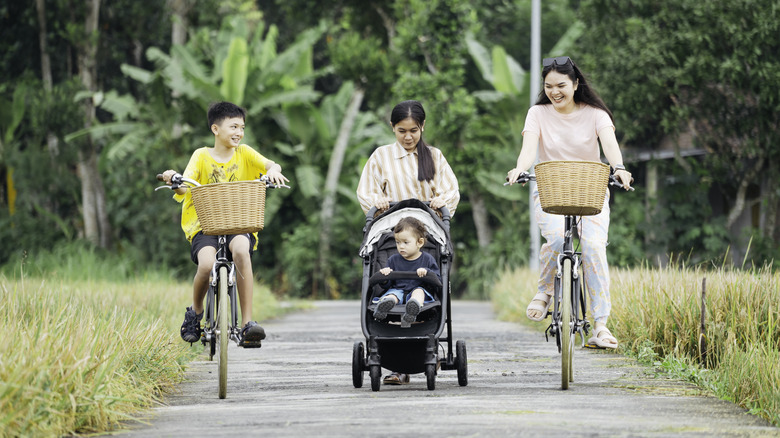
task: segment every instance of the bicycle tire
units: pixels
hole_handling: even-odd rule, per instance
[[[228,294],[228,272],[226,267],[222,266],[219,270],[218,289],[219,293],[219,297],[217,301],[217,336],[219,340],[219,398],[222,399],[226,398],[227,388],[227,376],[228,342],[230,334],[230,330],[228,322],[229,303]]]
[[[573,381],[573,366],[572,362],[573,344],[572,303],[572,263],[571,259],[566,258],[563,260],[562,271],[561,286],[562,290],[561,317],[561,325],[558,334],[561,340],[561,369],[562,373],[561,380],[561,388],[564,390],[568,389],[570,381]]]

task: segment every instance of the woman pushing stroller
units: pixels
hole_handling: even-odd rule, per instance
[[[414,100],[407,100],[396,105],[391,112],[390,124],[397,141],[377,148],[369,158],[362,172],[357,191],[357,197],[365,214],[374,207],[380,212],[389,208],[390,202],[398,202],[408,199],[416,199],[429,203],[431,209],[436,210],[446,206],[451,216],[456,211],[460,196],[458,182],[449,164],[440,150],[427,144],[422,137],[425,126],[426,114],[421,103]],[[401,293],[388,295],[385,300],[378,305],[377,319],[382,319],[395,304],[405,299],[407,306],[402,322],[409,320],[414,321],[419,311],[420,304],[432,299],[431,295],[414,288],[408,298]],[[395,372],[383,379],[385,384],[395,384],[408,383],[409,378],[406,374]],[[397,261],[403,263],[409,258],[402,256]],[[411,247],[419,244],[419,236],[417,238]],[[426,270],[432,269],[427,265]],[[415,253],[419,253],[419,247]]]

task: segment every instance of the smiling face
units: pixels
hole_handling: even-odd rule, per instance
[[[420,250],[424,244],[424,238],[418,238],[411,229],[406,228],[401,231],[395,233],[395,240],[398,253],[406,260],[416,260],[421,254]]]
[[[234,148],[239,145],[244,136],[245,122],[243,118],[240,117],[224,118],[221,122],[213,124],[211,128],[216,140],[214,145],[220,145],[229,148]]]
[[[572,112],[576,109],[576,104],[574,100],[574,94],[578,86],[578,82],[573,82],[567,75],[551,70],[544,79],[545,93],[550,100],[556,110],[561,113],[567,114]]]
[[[421,127],[415,120],[410,117],[402,120],[393,126],[393,130],[397,141],[404,149],[410,152],[414,152],[421,137],[424,121]]]

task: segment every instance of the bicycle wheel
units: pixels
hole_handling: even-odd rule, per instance
[[[230,334],[230,329],[228,324],[229,312],[230,310],[228,296],[228,273],[227,268],[223,266],[219,270],[219,275],[218,286],[219,296],[217,302],[217,329],[216,333],[219,340],[219,357],[218,361],[219,369],[219,398],[223,400],[226,396],[227,384],[227,370],[228,342]]]
[[[561,316],[561,326],[558,334],[561,340],[561,347],[562,361],[561,365],[562,375],[561,386],[563,390],[568,389],[570,381],[573,381],[573,369],[572,358],[574,339],[572,319],[572,261],[567,258],[563,260],[561,284],[562,291]]]

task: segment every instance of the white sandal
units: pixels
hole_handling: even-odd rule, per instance
[[[616,349],[618,345],[618,341],[612,334],[606,326],[601,325],[596,327],[594,331],[594,335],[589,339],[587,347],[594,348],[605,349],[607,348],[612,349]],[[603,337],[599,338],[599,334],[606,331],[607,334]]]
[[[545,293],[541,292],[537,292],[537,293],[529,304],[527,308],[527,312],[526,314],[528,318],[534,321],[541,321],[546,319],[552,298],[551,296]],[[537,318],[532,317],[529,313],[531,311],[537,311],[541,312],[541,316]],[[538,300],[545,303],[544,307],[543,305],[533,302]]]

